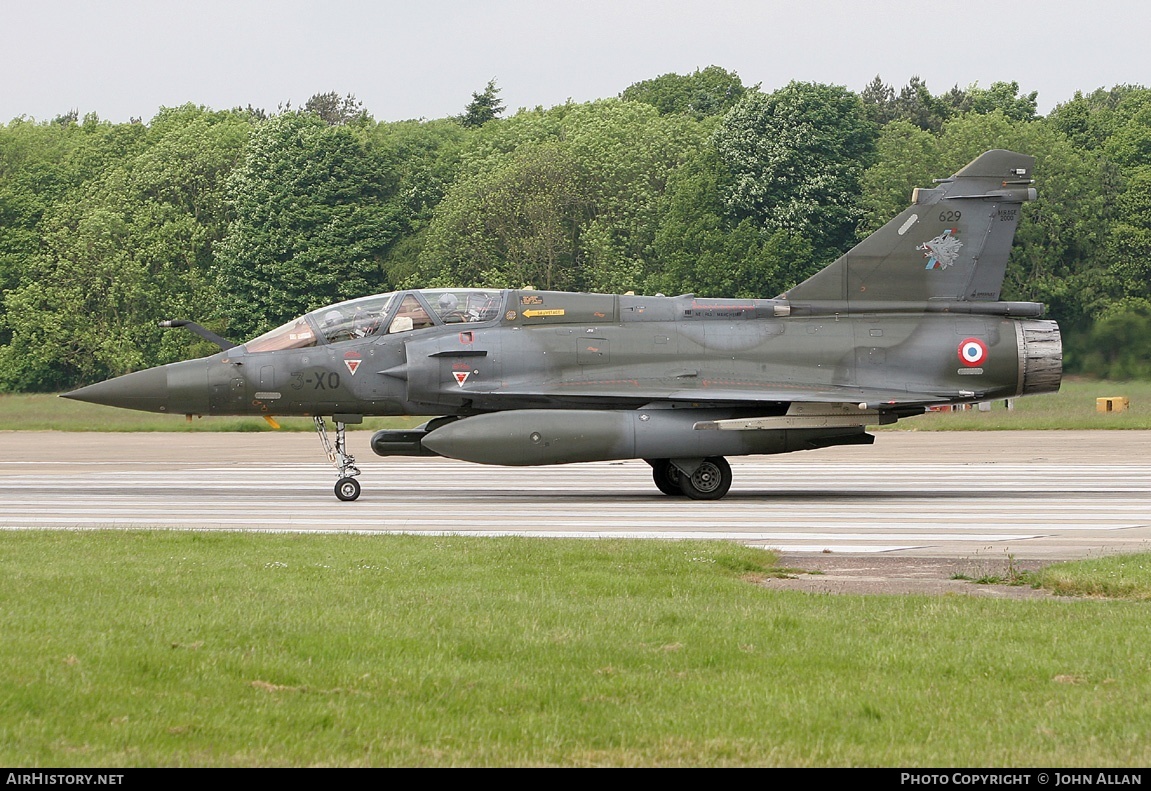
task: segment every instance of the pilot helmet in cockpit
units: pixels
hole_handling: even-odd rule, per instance
[[[453,294],[449,293],[445,293],[438,299],[438,307],[441,314],[442,315],[455,311],[458,305],[458,298]]]

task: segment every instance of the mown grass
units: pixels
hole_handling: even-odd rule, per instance
[[[1033,572],[1026,573],[1026,581],[1036,587],[1041,587],[1060,595],[1099,597],[1147,602],[1151,600],[1151,586],[1147,585],[1151,573],[1151,553],[1137,553],[1080,561],[1054,564]]]
[[[992,402],[990,411],[980,412],[974,405],[969,410],[953,412],[934,412],[901,421],[893,427],[899,430],[1048,430],[1151,429],[1151,381],[1114,382],[1073,378],[1064,380],[1059,392],[1012,399],[1012,409],[1008,409],[1003,400]],[[1114,398],[1120,396],[1129,398],[1129,408],[1123,411],[1107,413],[1098,411],[1096,400],[1100,398]]]
[[[835,596],[770,590],[759,582],[776,568],[773,553],[725,542],[700,542],[166,532],[4,532],[0,572],[0,766],[1147,766],[1151,761],[1151,666],[1146,659],[1146,603],[1053,599],[1019,601],[963,596]],[[1143,569],[1129,575],[1146,591],[1151,581]]]
[[[190,421],[182,415],[170,415],[115,408],[65,399],[53,394],[0,394],[0,430],[139,432],[253,432],[275,430],[261,417],[195,417]],[[348,425],[349,430],[377,430],[381,428],[408,428],[427,421],[426,417],[414,418],[366,418],[362,424]],[[310,418],[273,416],[283,431],[314,431],[314,425]]]
[[[1013,430],[1078,429],[1151,429],[1151,382],[1104,382],[1081,379],[1065,380],[1059,393],[1015,399],[1010,412],[1002,401],[993,402],[991,411],[980,412],[974,408],[967,411],[929,414],[901,421],[890,428],[897,430]],[[119,409],[67,400],[50,394],[0,394],[0,430],[121,431],[264,431],[273,429],[263,419],[224,417],[196,418],[189,422],[181,415],[165,415]],[[349,429],[409,428],[427,420],[427,418],[367,418],[363,424],[349,426]],[[1124,412],[1101,413],[1096,410],[1096,398],[1126,396],[1131,406]],[[310,419],[276,417],[277,422],[287,431],[312,431],[314,426]]]

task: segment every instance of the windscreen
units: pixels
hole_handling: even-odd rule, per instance
[[[315,346],[321,339],[329,344],[344,340],[367,337],[378,332],[395,297],[394,292],[357,299],[323,308],[293,320],[248,342],[245,346],[249,353],[275,351]]]

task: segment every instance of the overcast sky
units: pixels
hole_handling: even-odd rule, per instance
[[[952,87],[1016,80],[1023,92],[1037,91],[1042,114],[1081,91],[1127,83],[1151,86],[1151,0],[1096,0],[1090,3],[1059,0],[637,0],[398,0],[0,0],[0,124],[24,115],[42,122],[73,109],[119,123],[134,117],[149,121],[160,107],[194,103],[218,109],[250,105],[272,111],[284,101],[299,106],[316,93],[354,94],[377,121],[457,115],[490,78],[496,80],[508,111],[616,96],[631,83],[671,72],[686,74],[713,64],[737,73],[745,84],[773,90],[793,80],[838,84],[859,92],[878,74],[897,89],[918,74],[936,95]]]

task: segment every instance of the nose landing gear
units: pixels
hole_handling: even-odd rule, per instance
[[[334,445],[328,435],[325,420],[320,416],[314,416],[313,420],[329,461],[336,467],[338,478],[333,491],[340,501],[354,501],[360,496],[361,488],[355,477],[361,474],[355,463],[355,458],[346,451],[345,422],[335,420],[336,434]]]

